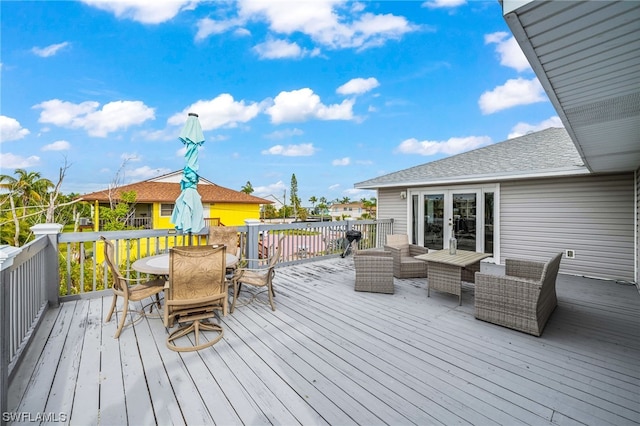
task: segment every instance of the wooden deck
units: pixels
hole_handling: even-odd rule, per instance
[[[280,425],[471,424],[561,424],[620,425],[640,423],[640,296],[636,287],[584,278],[561,276],[558,281],[559,304],[540,339],[473,318],[473,288],[464,287],[462,307],[455,296],[434,292],[426,298],[426,279],[396,280],[395,295],[354,292],[352,259],[332,259],[280,268],[275,278],[277,311],[273,312],[264,302],[265,294],[221,320],[225,330],[224,339],[209,349],[194,353],[174,353],[165,347],[167,332],[159,318],[145,317],[133,327],[124,330],[119,340],[112,339],[117,322],[103,323],[111,297],[66,303],[49,312],[10,389],[10,408],[18,413],[64,413],[57,420],[78,425],[106,424]],[[483,270],[498,268],[483,264]]]

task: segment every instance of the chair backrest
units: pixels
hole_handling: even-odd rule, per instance
[[[562,253],[559,253],[547,262],[544,266],[541,279],[543,286],[551,286],[555,287],[555,284],[557,277],[562,256]]]
[[[195,246],[173,247],[170,251],[170,285],[165,296],[168,302],[175,301],[195,301],[199,299],[210,298],[223,293],[225,289],[225,264],[226,249],[224,245],[214,246]]]
[[[225,245],[228,253],[238,256],[240,249],[238,242],[238,228],[229,226],[211,226],[209,230],[209,245]]]
[[[283,236],[277,241],[275,249],[270,250],[271,254],[268,261],[267,267],[269,268],[273,268],[277,264],[280,257],[282,253],[282,248],[285,237]]]
[[[402,246],[407,245],[409,244],[408,235],[402,234],[387,234],[386,239],[386,244],[390,246]]]
[[[125,279],[122,275],[116,263],[115,258],[115,251],[113,243],[107,239],[103,236],[100,237],[104,244],[104,253],[105,261],[112,274],[113,278],[113,290],[120,293],[128,292],[128,287],[127,283]]]

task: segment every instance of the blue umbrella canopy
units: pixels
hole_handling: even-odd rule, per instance
[[[201,198],[197,190],[197,186],[199,179],[198,172],[199,168],[198,157],[198,147],[204,143],[204,136],[198,119],[198,115],[193,113],[189,113],[187,121],[180,134],[179,137],[186,148],[185,158],[186,164],[183,170],[183,176],[181,180],[181,192],[175,203],[171,218],[171,223],[174,224],[176,229],[185,233],[198,232],[205,227]]]

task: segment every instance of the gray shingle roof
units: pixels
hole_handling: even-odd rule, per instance
[[[508,180],[529,177],[554,176],[589,173],[583,162],[570,137],[564,128],[549,128],[544,130],[494,144],[481,148],[395,172],[357,183],[353,186],[363,189],[373,189],[383,187],[427,185],[496,180]]]

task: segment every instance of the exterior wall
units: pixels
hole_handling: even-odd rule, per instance
[[[635,245],[634,218],[635,214],[634,173],[611,175],[602,175],[506,182],[501,184],[500,215],[500,231],[501,263],[507,258],[522,258],[538,260],[546,260],[555,253],[575,249],[575,259],[563,257],[560,271],[564,273],[610,279],[634,280],[635,270]]]
[[[260,219],[260,205],[256,204],[219,203],[210,204],[209,214],[205,213],[205,217],[220,218],[221,223],[226,226],[241,226],[245,225],[245,219]]]
[[[635,263],[636,272],[635,281],[640,290],[640,168],[638,168],[635,173],[636,177],[635,181],[636,183],[636,244],[635,251],[636,265]]]
[[[406,192],[406,188],[400,188],[379,188],[377,196],[377,219],[394,219],[393,229],[395,234],[407,234],[408,199],[401,198],[401,192],[404,191]]]
[[[160,216],[160,212],[161,204],[165,203],[153,203],[153,229],[172,229],[176,227],[170,222],[172,216]]]

